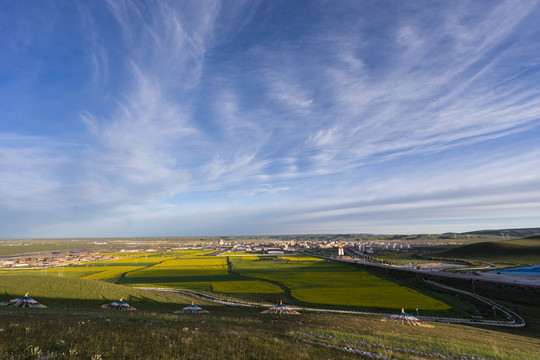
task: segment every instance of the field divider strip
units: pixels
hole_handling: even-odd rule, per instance
[[[173,260],[171,259],[167,259],[159,262],[136,269],[125,272],[120,274],[114,282],[115,284],[119,284],[121,280],[121,279],[125,278],[126,274],[146,269],[162,263],[166,261]],[[176,259],[178,258],[174,258],[172,259]]]
[[[230,260],[228,255],[227,258],[227,264],[229,275],[233,275],[248,280],[252,280],[261,281],[277,286],[281,289],[282,289],[286,296],[287,296],[291,299],[295,299],[292,295],[292,291],[286,286],[276,281],[266,279],[253,276],[246,275],[236,271],[232,262]]]

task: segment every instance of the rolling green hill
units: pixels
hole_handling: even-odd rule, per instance
[[[440,358],[530,360],[540,352],[538,337],[519,331],[481,328],[456,324],[434,323],[434,328],[424,328],[380,321],[381,316],[359,316],[351,314],[331,314],[315,312],[303,312],[298,316],[260,314],[261,309],[220,306],[205,315],[178,315],[160,312],[116,312],[101,310],[90,311],[82,308],[42,309],[0,308],[0,359],[193,359],[237,360],[252,359],[357,359],[374,358],[350,353],[351,347],[377,355],[399,360]]]
[[[486,235],[499,236],[503,233],[513,237],[525,237],[540,236],[540,228],[519,228],[515,229],[503,229],[485,230],[481,230],[463,233],[461,234],[480,235]]]
[[[432,254],[434,256],[447,258],[468,259],[472,259],[497,262],[517,265],[524,264],[522,265],[536,264],[540,263],[540,236],[535,237],[515,240],[482,242],[463,246],[449,250]]]

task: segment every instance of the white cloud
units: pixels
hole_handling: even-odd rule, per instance
[[[62,180],[58,173],[69,160],[59,150],[64,145],[48,141],[48,139],[34,136],[28,136],[0,133],[0,208],[15,210],[33,209],[42,211],[51,207],[52,193],[61,185]]]
[[[327,159],[345,164],[393,154],[399,156],[440,151],[456,144],[486,141],[486,137],[504,136],[520,127],[534,125],[540,113],[540,106],[533,96],[536,91],[525,88],[519,90],[520,83],[512,81],[515,73],[506,71],[499,66],[512,60],[519,48],[504,43],[531,11],[533,4],[507,17],[503,16],[507,11],[508,4],[502,4],[479,22],[469,22],[467,30],[462,30],[475,38],[464,40],[461,32],[454,34],[455,29],[449,26],[441,32],[427,30],[415,31],[411,25],[403,25],[398,33],[398,43],[408,45],[408,51],[397,52],[388,73],[375,76],[366,70],[361,52],[354,57],[350,47],[344,51],[339,44],[334,48],[330,45],[325,52],[344,52],[340,57],[350,60],[335,63],[323,72],[317,67],[312,72],[327,73],[319,91],[332,99],[329,111],[323,114],[322,119],[333,119],[329,127],[323,120],[319,128],[309,125],[307,129],[313,129],[308,138],[310,142],[317,140],[321,146],[320,153],[314,159]],[[456,40],[455,47],[472,46],[471,50],[453,52],[444,45],[444,39]],[[494,48],[503,45],[509,48],[497,54],[491,52]],[[450,11],[445,17],[452,16],[451,23],[459,22]],[[318,161],[319,166],[330,166],[328,161]],[[481,67],[476,66],[477,62],[485,62]],[[463,45],[464,41],[474,45]]]
[[[375,229],[386,221],[396,229],[411,221],[419,224],[447,220],[464,227],[465,218],[514,218],[538,209],[538,175],[529,169],[539,168],[540,150],[527,133],[538,132],[540,104],[535,75],[540,49],[535,44],[539,29],[531,23],[538,9],[536,1],[518,6],[513,3],[453,3],[404,15],[396,10],[391,20],[362,17],[331,18],[340,12],[325,11],[346,5],[319,3],[308,6],[305,23],[297,24],[272,11],[289,3],[264,4],[258,13],[258,2],[147,2],[109,0],[104,9],[97,5],[79,8],[88,67],[87,92],[96,95],[79,107],[75,123],[86,131],[74,135],[72,143],[60,142],[52,132],[41,136],[0,135],[0,190],[2,209],[45,208],[44,203],[56,205],[35,227],[52,234],[65,225],[66,232],[102,226],[101,230],[130,235],[165,231],[173,233],[184,226],[194,233],[212,221],[210,232],[318,232]],[[273,16],[290,25],[287,35],[270,20]],[[525,139],[516,145],[506,143],[521,136]],[[361,13],[362,2],[350,8]],[[62,222],[43,225],[55,217]]]

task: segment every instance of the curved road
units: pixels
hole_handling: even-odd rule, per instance
[[[476,319],[456,318],[418,316],[417,318],[422,320],[451,323],[456,323],[478,325],[484,325],[506,327],[521,327],[525,326],[525,321],[518,315],[512,311],[490,300],[477,295],[462,290],[456,289],[430,281],[431,284],[472,296],[495,307],[500,311],[506,314],[509,320],[507,321],[497,321]],[[142,287],[136,287],[139,289],[146,290],[170,292],[175,292],[194,296],[205,300],[229,306],[256,307],[269,307],[276,304],[251,302],[218,297],[212,294],[190,290],[166,288]],[[290,306],[295,310],[316,312],[335,313],[363,315],[386,316],[394,314],[356,311],[348,310],[322,309],[318,308],[298,307]]]

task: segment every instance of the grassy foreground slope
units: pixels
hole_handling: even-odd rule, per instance
[[[329,348],[323,345],[352,347],[386,356],[393,359],[429,359],[434,357],[411,352],[417,351],[460,358],[526,360],[535,359],[536,354],[540,353],[540,346],[537,339],[489,329],[482,329],[457,325],[436,323],[434,328],[421,328],[390,323],[380,322],[378,317],[361,317],[343,314],[304,313],[294,317],[265,315],[260,313],[261,309],[217,307],[213,308],[205,307],[212,313],[204,315],[177,315],[161,312],[141,312],[119,313],[97,309],[89,310],[78,308],[61,310],[5,308],[0,309],[0,358],[85,359],[350,359],[365,358],[336,348]]]

